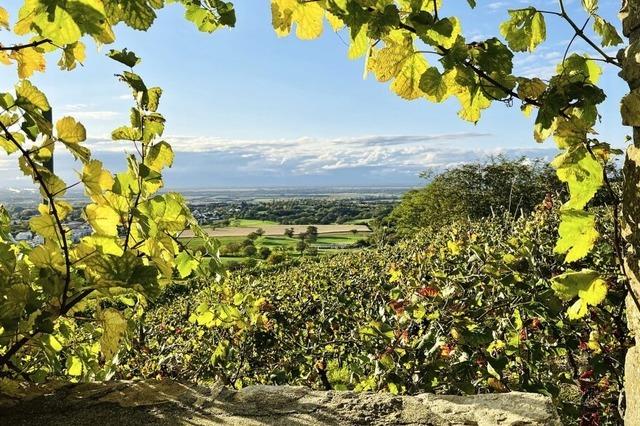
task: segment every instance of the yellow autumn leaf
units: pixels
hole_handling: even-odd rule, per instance
[[[109,308],[102,311],[99,316],[99,319],[102,323],[103,331],[99,341],[101,350],[104,355],[106,360],[109,361],[114,357],[118,350],[121,342],[127,330],[127,320],[120,312],[113,308]]]
[[[96,160],[92,160],[84,165],[80,178],[84,185],[88,195],[93,196],[102,194],[103,192],[112,188],[114,180],[111,174],[103,168],[102,162]]]
[[[2,7],[0,7],[0,27],[4,28],[8,30],[9,30],[9,14],[7,10]]]
[[[73,118],[67,116],[59,120],[56,124],[56,129],[59,139],[66,143],[77,143],[82,142],[86,140],[86,130],[84,126]]]
[[[30,77],[35,71],[44,72],[46,67],[44,55],[40,51],[33,47],[29,47],[15,51],[12,51],[9,57],[15,60],[18,64],[18,75],[21,79]]]
[[[94,204],[89,204],[85,209],[85,213],[88,221],[95,232],[101,235],[112,236],[117,236],[117,226],[120,220],[120,216],[109,206]]]
[[[415,53],[405,60],[397,76],[391,85],[391,90],[404,99],[413,100],[422,97],[424,94],[420,88],[421,77],[427,68],[427,62],[421,54]]]

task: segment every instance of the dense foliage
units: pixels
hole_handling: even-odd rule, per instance
[[[224,285],[196,284],[174,286],[146,316],[134,348],[123,358],[118,377],[176,377],[200,380],[220,380],[238,387],[254,383],[301,384],[324,388],[390,391],[396,393],[432,392],[445,393],[474,393],[522,390],[551,394],[567,419],[600,415],[613,421],[618,418],[617,405],[627,333],[621,308],[625,289],[613,285],[604,304],[587,307],[588,315],[583,321],[571,320],[565,308],[577,300],[560,289],[552,290],[553,277],[566,271],[561,258],[553,254],[558,212],[543,208],[518,220],[506,215],[490,220],[454,223],[435,233],[425,231],[392,247],[324,258],[298,260],[294,264],[260,268],[231,276]],[[602,241],[581,266],[600,267],[610,282],[615,282],[612,247],[609,241]],[[603,211],[603,226],[609,226]]]
[[[399,232],[408,233],[425,227],[439,227],[461,219],[478,219],[508,213],[516,216],[522,213],[531,213],[547,196],[555,198],[563,197],[565,190],[564,185],[556,178],[554,170],[547,164],[541,161],[530,162],[525,159],[511,160],[497,156],[486,163],[471,163],[452,168],[433,177],[430,172],[422,175],[431,181],[423,188],[407,192],[402,198],[401,202],[393,211],[390,218]]]

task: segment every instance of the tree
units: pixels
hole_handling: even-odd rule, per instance
[[[286,228],[284,232],[284,235],[290,238],[293,238],[294,234],[294,228]]]
[[[380,82],[390,82],[391,91],[406,100],[425,99],[432,102],[442,102],[451,96],[457,98],[461,106],[459,117],[477,123],[483,111],[497,101],[511,106],[516,101],[525,115],[535,114],[534,137],[539,143],[553,136],[560,153],[552,163],[560,180],[568,186],[569,198],[562,208],[555,252],[565,256],[567,274],[575,274],[569,286],[554,288],[573,304],[566,313],[571,321],[588,314],[589,305],[600,303],[605,297],[608,287],[592,277],[573,270],[575,264],[590,252],[599,236],[594,215],[586,206],[602,186],[610,191],[613,199],[614,247],[621,278],[611,285],[624,286],[629,293],[628,316],[632,329],[640,331],[640,325],[633,319],[639,315],[640,304],[636,292],[640,290],[640,194],[637,189],[640,183],[640,80],[637,73],[640,68],[640,0],[623,0],[620,16],[624,35],[630,44],[615,57],[607,52],[608,48],[625,43],[614,25],[599,15],[598,0],[582,1],[581,12],[567,8],[564,0],[558,0],[556,8],[542,10],[532,6],[508,10],[508,19],[500,25],[499,34],[481,41],[466,41],[458,17],[445,16],[447,1],[406,1],[372,2],[368,0],[324,1],[310,2],[306,1],[272,0],[273,25],[278,36],[286,36],[296,25],[296,35],[303,40],[321,36],[324,17],[336,31],[347,25],[350,39],[349,58],[366,57],[366,72],[371,72]],[[631,89],[621,101],[621,120],[623,125],[633,127],[633,138],[625,156],[623,191],[621,199],[613,192],[605,169],[612,156],[621,153],[596,137],[598,106],[606,98],[605,92],[597,85],[602,66],[614,68]],[[513,60],[515,52],[533,52],[546,40],[546,19],[557,19],[573,33],[553,76],[547,81],[540,78],[514,75]],[[632,386],[627,393],[626,421],[630,424],[640,423],[640,386]],[[640,383],[640,349],[629,350],[626,373],[629,380]],[[585,54],[576,44],[576,39],[584,42],[589,51]],[[426,55],[434,57],[439,63],[430,65]],[[470,8],[476,8],[476,0],[466,0]],[[585,21],[577,21],[577,12]]]
[[[309,246],[305,241],[306,240],[302,239],[296,244],[296,250],[302,254],[306,251]]]
[[[418,228],[431,227],[439,227],[458,219],[477,219],[507,212],[514,215],[531,212],[549,195],[553,198],[565,198],[563,184],[556,178],[554,170],[547,164],[540,162],[529,162],[525,159],[511,160],[498,156],[485,163],[472,163],[459,166],[446,171],[434,177],[430,174],[422,175],[431,181],[423,188],[407,192],[389,217],[401,234],[411,234]]]
[[[263,228],[259,228],[255,231],[254,231],[257,236],[260,237],[264,235],[265,233],[264,229]]]
[[[311,226],[307,226],[306,234],[309,241],[313,242],[317,240],[318,234],[318,230],[316,226],[310,225]]]
[[[132,92],[131,122],[113,131],[112,139],[130,144],[138,154],[127,156],[127,169],[117,175],[106,170],[85,145],[86,128],[72,117],[63,117],[54,123],[50,120],[52,107],[43,93],[27,79],[37,72],[45,72],[47,54],[62,54],[58,64],[62,70],[72,70],[85,59],[84,35],[101,45],[115,42],[114,26],[120,22],[139,31],[149,29],[163,1],[138,1],[135,7],[124,7],[118,2],[97,0],[69,2],[29,1],[24,3],[12,29],[18,38],[15,45],[0,44],[0,62],[16,68],[19,81],[12,92],[0,93],[0,151],[16,159],[22,172],[33,181],[43,199],[37,214],[29,221],[30,229],[44,241],[35,247],[14,243],[9,234],[11,219],[6,209],[0,205],[0,371],[4,377],[8,370],[25,377],[61,373],[87,379],[104,379],[130,326],[164,284],[176,276],[185,278],[194,273],[216,279],[221,277],[222,268],[216,254],[218,246],[198,225],[179,193],[157,193],[163,186],[162,171],[173,164],[173,152],[169,143],[161,140],[165,119],[158,111],[162,89],[148,86],[132,69],[142,60],[128,50],[110,50],[106,55],[127,68],[117,76]],[[186,16],[202,30],[210,32],[222,26],[233,26],[235,17],[232,5],[218,0],[213,4],[185,1]],[[73,242],[65,220],[75,214],[75,207],[65,200],[66,190],[75,185],[82,187],[89,201],[82,209],[84,219],[94,232],[77,243]],[[73,315],[80,307],[88,308],[96,324],[97,342],[84,342],[71,349],[64,343],[73,338]],[[55,150],[66,149],[74,156],[80,181],[68,184],[54,173],[52,162]],[[205,263],[202,254],[191,251],[177,237],[185,228],[201,239],[211,260]],[[9,13],[0,6],[0,31],[11,29]],[[88,349],[99,342],[99,350]]]

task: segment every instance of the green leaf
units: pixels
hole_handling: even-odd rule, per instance
[[[460,24],[457,18],[452,17],[450,18],[444,18],[440,19],[433,24],[425,27],[423,31],[418,33],[418,36],[426,43],[436,47],[443,47],[447,49],[451,48],[457,40],[461,30]]]
[[[299,2],[296,0],[271,0],[272,24],[278,36],[285,36],[290,33],[292,25],[296,23],[296,33],[297,37],[303,40],[315,39],[321,35],[323,28],[324,9],[317,2]]]
[[[54,351],[56,352],[60,352],[63,348],[62,344],[53,335],[49,334],[48,334],[43,337],[43,343],[44,343]]]
[[[553,251],[562,255],[566,253],[565,262],[572,262],[580,259],[586,256],[592,249],[599,236],[595,226],[595,216],[581,210],[565,210],[561,212],[561,221],[559,227],[559,238]]]
[[[597,83],[602,73],[601,67],[594,61],[585,56],[573,54],[557,65],[557,73],[576,82],[588,82],[593,84]]]
[[[111,135],[113,140],[121,140],[138,141],[142,140],[142,133],[139,128],[134,128],[127,126],[121,126],[113,131]]]
[[[112,24],[123,22],[131,28],[139,30],[147,30],[153,23],[156,17],[156,14],[152,6],[153,3],[148,0],[103,0],[106,11]]]
[[[596,33],[601,36],[601,45],[605,47],[608,46],[615,46],[623,43],[622,39],[613,25],[599,16],[596,16],[593,24],[593,28]]]
[[[136,55],[135,53],[124,48],[123,50],[117,50],[111,49],[107,54],[108,57],[125,65],[132,68],[141,62],[141,58]]]
[[[82,42],[78,41],[78,42],[71,44],[66,45],[63,50],[62,56],[58,63],[59,67],[64,70],[71,70],[75,69],[78,63],[82,64],[82,62],[86,59],[86,55],[85,46]]]
[[[152,112],[153,112],[157,111],[159,104],[160,98],[162,94],[162,89],[158,87],[148,88],[148,100],[147,109]]]
[[[170,145],[166,141],[162,141],[153,145],[152,145],[145,160],[145,164],[152,170],[159,172],[165,167],[173,165],[174,154]]]
[[[590,14],[592,14],[596,12],[598,8],[598,0],[582,0],[582,5],[585,11],[589,13]]]
[[[444,77],[436,67],[430,67],[421,75],[419,86],[420,89],[430,101],[437,102],[442,102],[450,95],[447,83]]]
[[[84,185],[88,195],[93,196],[102,194],[104,191],[112,189],[114,182],[112,175],[108,171],[104,169],[102,163],[97,160],[92,160],[84,165],[80,178]]]
[[[58,238],[56,221],[52,215],[48,213],[41,213],[41,215],[32,217],[29,221],[29,226],[32,231],[37,234],[45,238],[56,239]]]
[[[568,315],[570,319],[577,319],[583,317],[588,311],[588,306],[596,306],[603,302],[606,297],[608,288],[606,282],[600,277],[599,273],[588,269],[584,269],[579,272],[569,271],[552,279],[552,288],[558,297],[565,301],[570,301],[577,296],[578,300],[569,308]]]
[[[195,24],[199,31],[211,33],[216,30],[219,26],[217,18],[212,12],[195,4],[184,5],[186,9],[185,14],[185,18]]]
[[[504,22],[500,26],[500,31],[507,41],[508,45],[512,50],[520,52],[525,51],[534,51],[536,47],[546,39],[546,27],[543,14],[539,12],[533,7],[515,10],[509,10],[510,19]]]
[[[367,25],[363,25],[359,30],[356,36],[351,38],[348,51],[348,58],[352,60],[359,58],[366,54],[369,49],[369,39],[367,36]]]
[[[44,93],[31,84],[31,82],[27,80],[22,80],[16,87],[16,104],[21,107],[28,110],[32,110],[35,108],[45,111],[49,111],[50,106]]]
[[[80,358],[76,356],[72,356],[67,359],[66,363],[67,373],[71,376],[78,376],[82,375],[83,370],[83,366],[82,362]]]
[[[392,91],[401,97],[408,100],[414,100],[424,95],[420,87],[421,78],[427,67],[427,62],[421,53],[412,53],[403,63],[395,79],[390,86]]]
[[[603,169],[601,164],[587,149],[583,144],[568,149],[565,153],[559,155],[552,161],[551,165],[556,169],[558,177],[561,181],[568,184],[570,195],[570,199],[563,208],[568,209],[583,209],[587,204],[595,195],[604,182]]]
[[[109,206],[94,204],[88,204],[85,209],[85,214],[89,223],[96,233],[107,236],[117,236],[117,226],[120,221],[120,215]]]
[[[199,261],[191,256],[187,251],[183,251],[175,258],[176,266],[181,278],[185,278],[189,276],[199,265]]]

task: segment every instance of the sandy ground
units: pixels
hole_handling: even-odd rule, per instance
[[[246,236],[252,232],[256,231],[259,227],[227,227],[215,229],[211,228],[206,228],[210,236],[219,237],[239,237]],[[357,225],[349,224],[341,225],[334,224],[330,225],[312,225],[318,228],[318,234],[342,233],[356,230],[359,232],[370,232],[370,229],[364,225]],[[264,235],[271,236],[283,236],[286,228],[293,228],[295,235],[306,231],[308,225],[265,225],[261,227],[264,231]],[[180,236],[187,238],[193,237],[192,231],[186,231]]]

